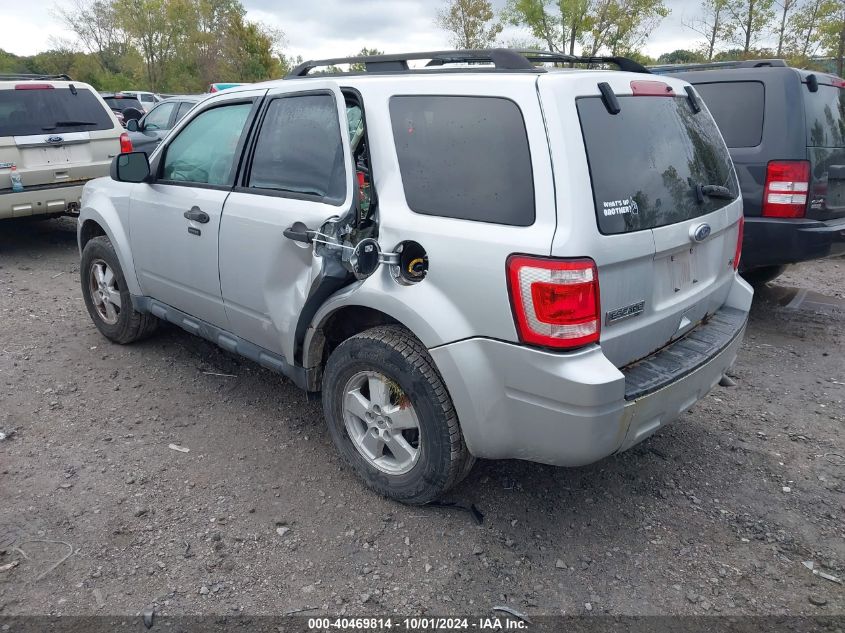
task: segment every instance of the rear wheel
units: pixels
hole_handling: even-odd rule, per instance
[[[474,461],[464,442],[452,402],[427,350],[410,332],[398,326],[383,326],[366,331],[345,341],[334,350],[327,363],[323,381],[323,407],[331,436],[339,452],[369,487],[386,496],[408,504],[423,504],[435,500],[467,475]]]
[[[781,266],[770,266],[752,269],[741,273],[742,277],[751,285],[757,287],[762,286],[778,277],[786,270],[786,265]]]
[[[84,302],[94,324],[105,337],[116,343],[125,344],[139,340],[151,334],[156,328],[158,321],[154,316],[138,312],[134,309],[120,264],[110,240],[103,235],[90,240],[83,250],[81,262],[80,275]]]

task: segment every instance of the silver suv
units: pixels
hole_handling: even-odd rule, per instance
[[[84,83],[72,81],[67,76],[21,75],[0,74],[0,220],[15,217],[44,216],[78,213],[82,188],[86,181],[107,175],[113,158],[122,152],[132,152],[131,142],[114,114],[92,87]]]
[[[729,153],[708,111],[689,83],[654,76],[632,61],[495,50],[398,55],[306,62],[284,80],[227,90],[194,107],[150,157],[134,152],[116,158],[111,176],[86,185],[78,231],[83,297],[94,322],[105,337],[129,344],[151,332],[159,320],[168,321],[290,378],[306,391],[321,392],[326,422],[339,452],[372,489],[406,503],[426,503],[463,479],[476,458],[515,458],[566,466],[584,465],[636,445],[706,395],[736,359],[753,292],[738,276],[743,209]],[[623,70],[559,70],[550,66],[566,62],[615,63]],[[352,72],[334,72],[340,64],[354,64]]]

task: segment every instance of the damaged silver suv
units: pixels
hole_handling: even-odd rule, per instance
[[[371,488],[404,503],[425,503],[440,496],[469,472],[475,458],[515,458],[565,466],[583,465],[631,447],[671,421],[707,393],[736,359],[753,293],[737,275],[742,237],[742,204],[729,153],[704,103],[686,81],[654,76],[625,58],[574,58],[548,53],[492,49],[305,62],[284,80],[236,88],[208,98],[181,121],[154,154],[124,153],[113,162],[111,178],[96,180],[85,187],[78,232],[83,299],[97,328],[115,343],[130,343],[152,332],[159,320],[168,321],[290,378],[303,389],[322,393],[325,418],[338,451]],[[616,64],[621,70],[558,70],[568,63]]]

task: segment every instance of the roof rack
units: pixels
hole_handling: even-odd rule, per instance
[[[768,67],[787,67],[788,65],[786,61],[782,59],[754,59],[750,60],[742,60],[718,62],[711,62],[684,64],[653,65],[648,67],[651,72],[655,74],[660,74],[674,72],[719,69],[759,68]]]
[[[62,80],[71,81],[71,78],[66,74],[51,75],[41,74],[11,73],[0,73],[0,80]]]
[[[478,68],[442,68],[442,71],[472,71],[481,70],[502,71],[545,72],[544,68],[536,66],[537,63],[572,64],[614,64],[624,71],[649,74],[649,70],[633,60],[620,56],[602,57],[579,57],[545,51],[521,51],[513,49],[495,49],[434,51],[399,54],[349,57],[307,61],[296,67],[287,75],[286,79],[308,77],[310,72],[316,68],[329,68],[344,64],[358,64],[364,67],[364,73],[398,73],[431,72],[433,67],[444,67],[449,64],[483,64],[489,66]],[[415,60],[429,60],[425,66],[428,70],[411,68],[407,62]],[[344,72],[319,73],[319,76],[343,74],[361,74],[357,72]]]

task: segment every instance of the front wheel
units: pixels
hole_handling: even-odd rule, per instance
[[[83,249],[80,269],[81,287],[85,304],[91,318],[98,330],[111,341],[122,344],[130,343],[146,337],[155,330],[158,321],[153,315],[140,313],[134,309],[121,266],[116,253],[109,239],[103,235],[90,240]]]
[[[424,504],[436,499],[460,481],[469,471],[474,461],[464,442],[452,402],[427,350],[410,332],[398,326],[384,326],[368,330],[345,341],[334,350],[327,363],[323,379],[323,407],[330,434],[339,452],[370,488],[385,496],[410,504]]]

